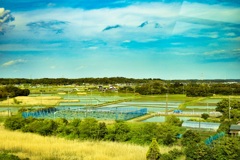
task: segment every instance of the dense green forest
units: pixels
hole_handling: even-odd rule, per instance
[[[30,93],[29,89],[21,89],[17,87],[11,86],[6,86],[1,88],[0,86],[0,98],[5,98],[10,97],[10,98],[18,96],[28,96]]]
[[[104,77],[106,78],[80,78],[76,79],[56,78],[29,79],[17,78],[13,79],[1,78],[0,80],[0,84],[5,85],[13,85],[28,84],[32,86],[37,85],[84,85],[88,84],[97,85],[114,85],[118,88],[118,92],[126,93],[127,92],[134,93],[138,93],[142,95],[167,94],[165,93],[174,94],[185,94],[192,97],[202,97],[211,96],[215,94],[228,95],[240,95],[240,85],[239,80],[172,80],[150,79],[152,78],[146,79],[138,79],[119,77],[114,77],[110,78]]]
[[[100,84],[104,85],[111,84],[139,84],[152,82],[157,81],[176,83],[175,82],[186,84],[184,83],[221,83],[234,82],[238,82],[239,84],[240,80],[238,79],[230,79],[224,80],[218,79],[214,80],[199,80],[195,79],[183,80],[165,80],[158,78],[137,79],[133,78],[117,77],[104,77],[102,78],[78,78],[74,79],[62,78],[44,78],[36,79],[16,78],[0,78],[0,84],[4,85],[19,84],[40,84],[59,85],[68,85],[72,84],[81,85],[85,83],[94,84]]]

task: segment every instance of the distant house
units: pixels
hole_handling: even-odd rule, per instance
[[[236,125],[237,124],[232,124],[230,127],[230,132],[229,133],[234,136],[240,136],[240,124]]]

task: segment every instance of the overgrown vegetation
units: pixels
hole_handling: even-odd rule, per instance
[[[54,119],[38,119],[30,117],[25,119],[19,116],[13,116],[6,119],[4,125],[8,130],[20,130],[23,132],[27,132],[36,133],[43,136],[52,136],[63,137],[69,139],[78,140],[103,141],[122,142],[126,142],[144,145],[151,145],[146,155],[147,159],[159,160],[168,160],[177,159],[182,156],[186,156],[186,160],[216,160],[220,159],[227,160],[231,160],[240,159],[240,138],[238,137],[228,137],[227,133],[229,133],[229,126],[239,120],[238,112],[239,102],[234,100],[230,102],[234,105],[232,109],[235,113],[230,112],[231,115],[229,117],[229,104],[227,100],[223,100],[217,104],[217,110],[223,113],[221,120],[221,125],[218,131],[225,131],[226,136],[220,138],[216,141],[214,141],[210,144],[206,144],[204,143],[207,138],[207,135],[203,135],[203,133],[199,131],[189,130],[184,130],[180,127],[182,122],[176,116],[168,116],[165,123],[144,123],[138,122],[137,124],[123,121],[117,121],[108,125],[104,122],[100,122],[92,118],[68,120],[61,118],[53,120]],[[175,144],[182,146],[182,149],[175,149],[163,154],[158,154],[158,150],[157,148],[158,144],[167,146],[171,146]],[[183,133],[182,138],[179,140],[177,136],[179,133]]]
[[[6,86],[1,88],[0,89],[0,99],[3,98],[11,97],[22,96],[28,96],[30,93],[29,89],[22,89],[12,86]]]
[[[72,84],[81,86],[82,85],[91,84],[95,86],[94,88],[97,89],[96,85],[116,85],[119,92],[124,93],[138,93],[142,95],[146,95],[167,94],[165,93],[174,94],[185,94],[189,97],[203,97],[212,96],[213,94],[230,95],[240,95],[240,87],[239,80],[174,80],[168,81],[160,79],[151,79],[153,78],[145,79],[138,79],[119,77],[105,77],[103,78],[80,78],[76,79],[58,78],[27,79],[19,78],[11,79],[5,78],[0,78],[0,84],[5,85],[11,85],[28,84],[32,86],[40,85],[72,85]],[[117,86],[121,83],[121,87]],[[236,82],[234,83],[227,83],[229,82]]]
[[[151,144],[152,138],[156,138],[159,144],[171,145],[177,142],[176,136],[179,132],[181,128],[172,123],[140,123],[137,125],[132,125],[131,123],[127,123],[123,121],[116,121],[113,125],[108,125],[104,122],[99,122],[92,118],[87,118],[82,120],[78,119],[75,119],[71,121],[67,121],[66,119],[62,118],[54,120],[50,119],[37,119],[32,117],[24,119],[21,117],[15,116],[17,117],[10,117],[6,120],[4,124],[5,128],[12,130],[20,130],[26,132],[37,133],[44,136],[54,135],[55,136],[65,137],[71,139],[96,140],[101,140],[121,142],[129,142],[137,144]]]

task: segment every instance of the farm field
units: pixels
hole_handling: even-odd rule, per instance
[[[79,108],[88,109],[96,108],[109,109],[117,108],[121,110],[133,109],[138,110],[143,108],[147,108],[147,112],[151,114],[154,113],[164,113],[166,110],[166,105],[168,108],[168,112],[171,113],[177,109],[181,109],[185,113],[191,115],[197,115],[199,116],[204,113],[209,113],[214,112],[217,104],[219,102],[224,98],[229,98],[229,96],[223,96],[215,95],[211,97],[188,97],[184,94],[176,94],[148,95],[141,95],[130,93],[119,93],[115,92],[109,93],[104,93],[97,91],[90,91],[86,88],[78,88],[78,92],[76,91],[72,92],[66,91],[56,92],[60,89],[73,89],[74,87],[68,88],[70,87],[54,86],[55,87],[48,86],[48,90],[44,88],[36,90],[37,89],[31,89],[31,93],[28,97],[20,96],[0,101],[0,116],[8,115],[8,109],[12,114],[16,114],[20,108],[29,108],[32,110],[47,107],[65,108],[73,111],[66,115],[73,115],[74,112],[75,117],[85,117],[76,115],[75,111]],[[232,99],[239,99],[239,96],[231,96]],[[52,114],[52,115],[45,118],[54,118],[56,116]],[[101,116],[97,115],[97,119],[101,120]],[[115,115],[110,117],[110,119],[114,119]],[[108,117],[103,118],[103,120],[109,119]],[[157,123],[160,121],[155,118]],[[43,93],[39,91],[46,91]],[[85,94],[79,94],[80,92]],[[53,93],[49,92],[54,91]],[[42,115],[41,118],[44,118]],[[61,115],[65,115],[64,113]]]
[[[67,140],[62,138],[52,137],[44,137],[36,134],[28,133],[24,133],[17,131],[9,131],[5,129],[1,124],[0,127],[0,139],[1,143],[0,147],[0,151],[7,151],[22,158],[29,158],[32,160],[53,159],[66,160],[102,160],[146,160],[146,153],[148,149],[148,146],[142,146],[124,143],[108,142],[94,141],[89,141]],[[160,153],[166,153],[174,148],[180,148],[178,147],[172,147],[160,146]]]

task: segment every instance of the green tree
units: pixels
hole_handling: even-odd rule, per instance
[[[166,145],[170,145],[174,143],[176,139],[174,135],[168,133],[164,139],[163,140],[163,144]]]
[[[213,156],[214,159],[217,160],[221,159],[222,160],[239,160],[240,158],[240,138],[238,137],[224,137],[224,138],[214,144],[213,153],[214,153]]]
[[[218,132],[222,132],[229,133],[231,124],[231,122],[227,121],[225,121],[221,123],[217,131]]]
[[[115,126],[115,140],[118,141],[124,142],[125,141],[129,140],[130,138],[129,134],[130,130],[129,126],[123,121],[117,121],[114,126]]]
[[[185,150],[186,160],[213,160],[213,154],[211,148],[207,146],[203,143],[193,143],[189,145],[185,148]]]
[[[4,123],[4,127],[11,130],[15,130],[20,129],[25,125],[24,120],[22,117],[16,116],[12,116],[14,117],[10,117],[6,119]]]
[[[142,123],[138,125],[134,126],[134,128],[132,128],[130,132],[131,142],[139,144],[150,144],[152,142],[152,138],[157,137],[157,131],[158,125],[157,123],[145,122],[146,123]]]
[[[205,120],[209,118],[209,114],[206,113],[202,113],[204,114],[201,114],[201,118],[205,119]]]
[[[163,124],[158,124],[156,135],[156,137],[158,141],[158,143],[168,145],[173,144],[176,140],[176,136],[179,132],[179,128],[178,126],[170,125],[167,123],[161,123]]]
[[[183,146],[191,145],[192,144],[198,143],[202,140],[201,139],[200,135],[196,132],[191,130],[188,130],[183,134],[181,142]]]
[[[107,128],[105,123],[104,122],[100,122],[98,125],[99,129],[98,127],[98,139],[104,139],[104,138],[107,133]]]
[[[166,116],[166,118],[165,122],[171,125],[177,126],[181,126],[183,122],[184,121],[182,121],[177,117],[174,115],[169,115],[171,116]]]
[[[80,131],[80,138],[85,139],[96,139],[98,134],[98,123],[96,119],[92,118],[87,118],[82,121],[81,122],[79,127]]]
[[[240,120],[240,101],[228,99],[224,99],[218,103],[217,104],[216,111],[218,111],[222,113],[223,115],[221,119],[223,121],[230,118],[231,121],[236,122]],[[230,112],[230,116],[229,114]]]
[[[148,150],[146,155],[146,159],[149,160],[160,160],[161,155],[160,152],[159,146],[156,140],[156,138],[153,138]]]

